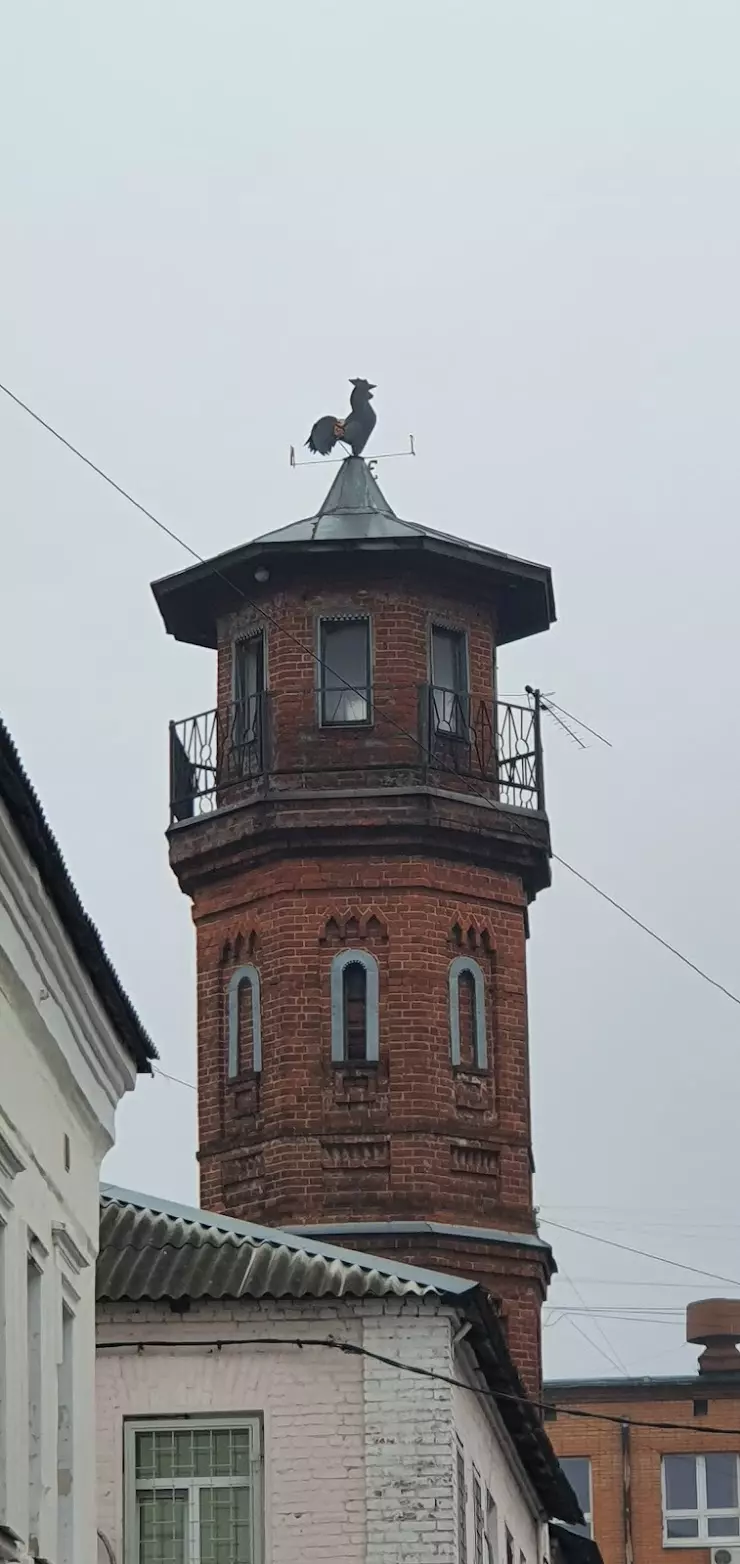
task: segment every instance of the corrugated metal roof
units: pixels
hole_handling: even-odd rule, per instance
[[[192,1208],[166,1205],[136,1193],[104,1185],[101,1195],[100,1242],[96,1282],[98,1299],[226,1298],[333,1297],[444,1296],[454,1300],[475,1290],[474,1284],[426,1270],[357,1253],[284,1232],[239,1222]]]

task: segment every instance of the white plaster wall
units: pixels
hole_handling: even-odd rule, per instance
[[[458,1564],[455,1482],[457,1428],[468,1443],[467,1460],[475,1459],[529,1564],[539,1564],[536,1504],[518,1484],[507,1446],[468,1393],[394,1366],[397,1361],[449,1376],[453,1371],[451,1339],[459,1320],[446,1308],[414,1300],[308,1301],[194,1305],[182,1318],[160,1305],[103,1305],[98,1310],[98,1519],[119,1564],[133,1564],[124,1551],[123,1431],[126,1418],[258,1413],[264,1418],[265,1564],[365,1564]],[[264,1344],[264,1338],[290,1336],[307,1341],[330,1337],[362,1347],[367,1355],[345,1355],[333,1349]],[[236,1336],[240,1345],[217,1348],[214,1341]],[[474,1561],[471,1510],[469,1562]]]
[[[41,1271],[40,1517],[37,1538],[39,1554],[66,1564],[58,1544],[57,1438],[58,1434],[58,1368],[62,1347],[62,1301],[73,1311],[73,1446],[74,1564],[96,1564],[95,1486],[88,1456],[95,1439],[94,1356],[94,1262],[98,1239],[100,1162],[113,1139],[115,1103],[135,1081],[134,1066],[119,1044],[32,865],[0,805],[0,1519],[29,1540],[29,1455],[27,1277],[29,1245]],[[69,1144],[69,1168],[65,1168],[65,1134]]]
[[[537,1500],[515,1454],[494,1404],[488,1397],[477,1395],[466,1389],[455,1388],[452,1393],[453,1416],[455,1435],[461,1442],[464,1454],[466,1481],[466,1527],[468,1564],[476,1564],[475,1547],[473,1488],[473,1466],[481,1479],[484,1519],[486,1523],[486,1487],[496,1503],[496,1531],[492,1540],[495,1564],[507,1564],[506,1545],[506,1527],[514,1540],[514,1564],[520,1564],[521,1555],[527,1564],[541,1564],[546,1536]],[[461,1352],[456,1355],[455,1376],[470,1385],[483,1386],[483,1381],[472,1373],[467,1354]]]

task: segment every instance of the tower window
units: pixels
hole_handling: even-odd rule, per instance
[[[351,949],[339,953],[334,957],[331,970],[331,1054],[333,1063],[376,1063],[379,1056],[378,988],[378,967],[374,957],[367,952]]]
[[[233,663],[233,693],[232,752],[237,762],[249,759],[244,752],[259,741],[261,708],[261,697],[264,691],[264,639],[261,633],[238,641],[234,644]]]
[[[460,736],[468,730],[468,689],[466,640],[465,633],[434,625],[431,634],[431,679],[432,683],[433,723],[436,732]]]
[[[239,967],[233,974],[228,985],[227,1006],[228,1040],[227,1071],[229,1079],[234,1079],[243,1071],[250,1068],[258,1074],[262,1067],[261,1034],[261,1002],[259,973],[253,965]]]
[[[487,1068],[487,1051],[485,1005],[485,979],[480,965],[470,957],[464,956],[452,961],[449,971],[449,1004],[451,1060],[454,1067],[483,1069]]]
[[[371,689],[370,622],[366,617],[346,620],[321,620],[319,633],[320,717],[323,726],[366,724],[371,720]]]

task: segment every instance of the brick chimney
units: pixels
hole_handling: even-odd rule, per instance
[[[740,1299],[727,1299],[715,1298],[691,1302],[687,1308],[687,1341],[693,1344],[702,1344],[705,1350],[700,1354],[698,1366],[700,1374],[740,1374],[740,1353],[737,1348],[740,1341]]]

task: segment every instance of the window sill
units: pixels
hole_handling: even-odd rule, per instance
[[[377,1072],[379,1064],[379,1060],[367,1060],[363,1061],[347,1060],[332,1060],[331,1063],[333,1071],[343,1071],[351,1074],[364,1073],[368,1072],[373,1073]]]
[[[736,1549],[740,1548],[740,1536],[736,1534],[731,1538],[715,1537],[709,1538],[700,1536],[688,1538],[663,1539],[662,1544],[663,1550],[667,1551],[681,1549],[705,1550],[709,1551],[716,1548]]]
[[[460,1065],[452,1065],[453,1076],[455,1080],[462,1078],[471,1078],[479,1080],[487,1080],[490,1076],[490,1069],[487,1065],[482,1067],[475,1065]]]
[[[371,718],[335,722],[320,720],[319,724],[319,728],[322,733],[342,732],[360,730],[369,730],[373,728],[375,719]]]

